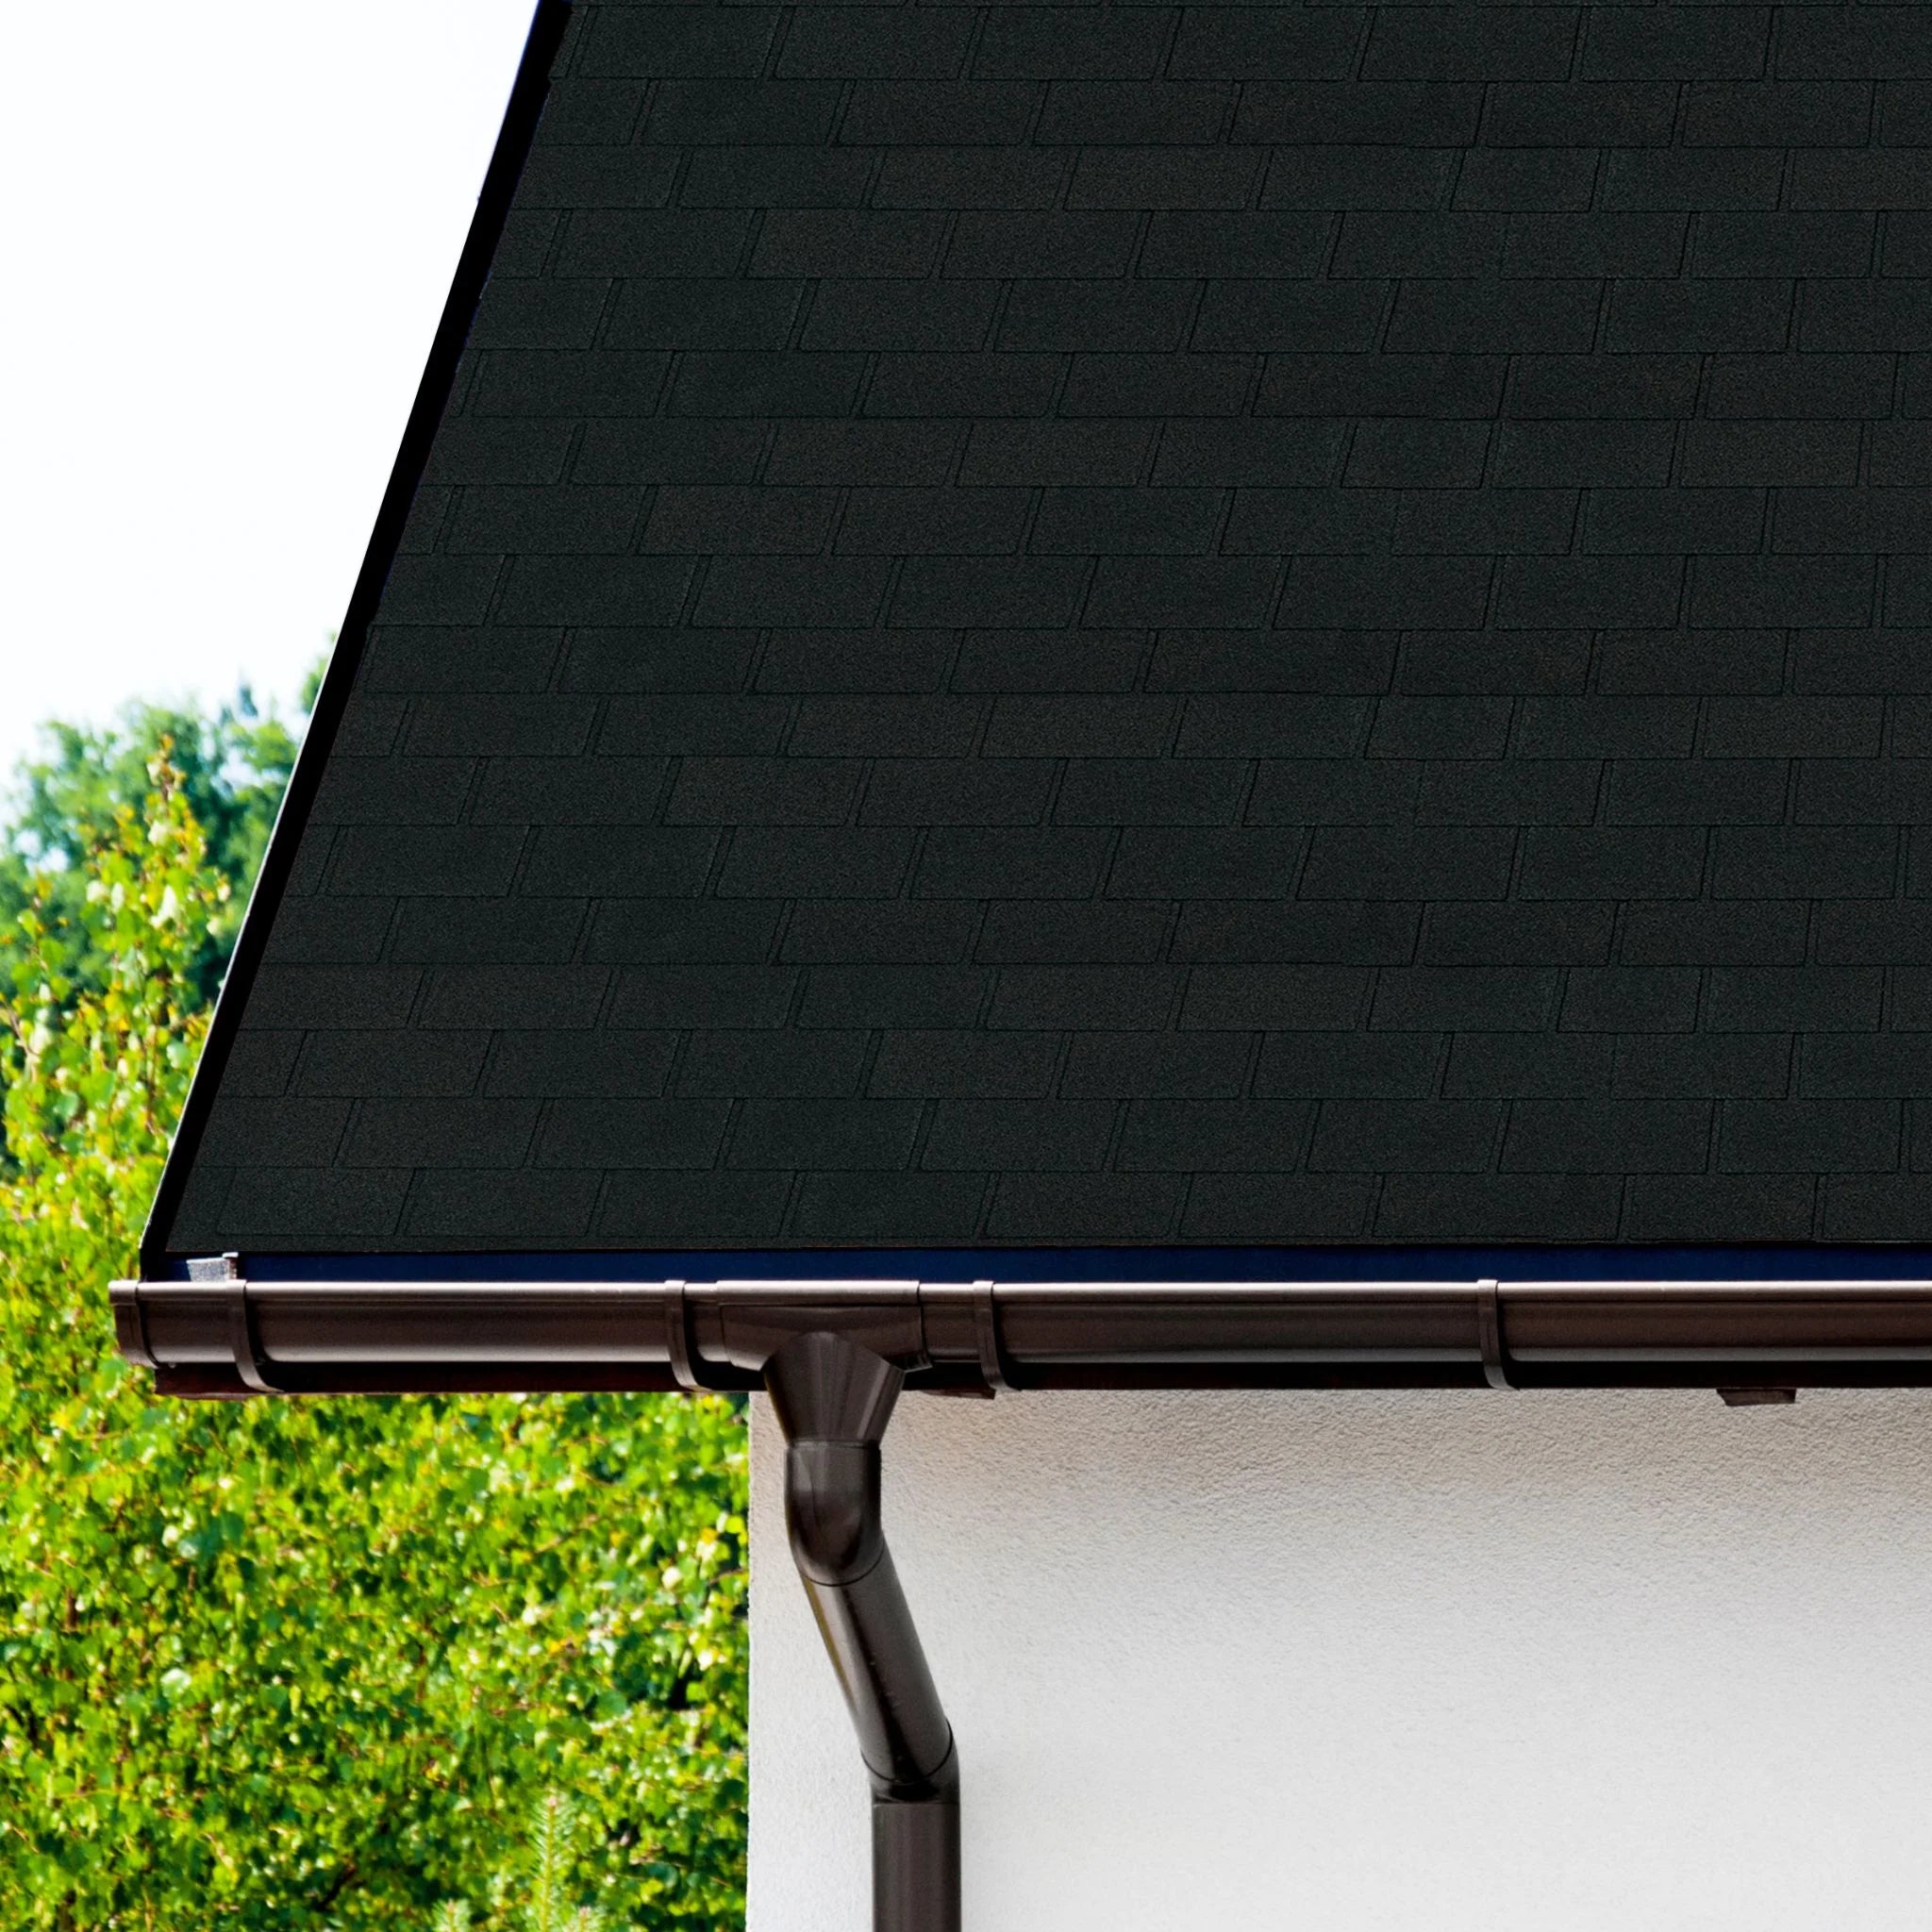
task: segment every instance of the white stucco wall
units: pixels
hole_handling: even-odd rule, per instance
[[[1216,1395],[1183,1394],[904,1399],[887,1442],[887,1527],[962,1751],[967,1932],[1175,1932],[1284,1927],[1295,1932],[1690,1932],[1932,1926],[1932,1394],[1807,1394],[1794,1408],[1725,1410],[1712,1394]],[[761,1397],[754,1426],[751,1932],[867,1932],[867,1795],[845,1716],[784,1547],[778,1432]]]

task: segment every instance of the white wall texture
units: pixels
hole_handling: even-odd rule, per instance
[[[967,1932],[1171,1932],[1283,1927],[1297,1932],[1884,1931],[1932,1926],[1932,1394],[1806,1394],[1794,1408],[1729,1409],[1704,1394],[1023,1394],[991,1403],[905,1397],[886,1441],[886,1524],[962,1754]],[[867,1932],[867,1793],[847,1721],[784,1546],[778,1432],[761,1397],[754,1420],[751,1932]]]

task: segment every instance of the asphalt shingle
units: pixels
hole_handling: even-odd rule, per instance
[[[183,1143],[168,1251],[1274,1242],[1923,1240],[1931,1224],[1932,836],[1932,11],[1918,7],[1054,6],[796,8],[584,0],[366,640],[316,804],[277,839],[284,891],[203,1136]]]

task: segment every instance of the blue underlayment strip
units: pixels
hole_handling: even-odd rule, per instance
[[[1304,1281],[1456,1280],[1921,1279],[1932,1277],[1932,1249],[1915,1245],[1739,1245],[1625,1246],[1504,1246],[1166,1247],[752,1250],[341,1255],[244,1255],[244,1272],[254,1280],[338,1280],[395,1283],[559,1281],[613,1283],[679,1279],[913,1279],[924,1281]],[[166,1278],[187,1279],[186,1262],[170,1269]]]

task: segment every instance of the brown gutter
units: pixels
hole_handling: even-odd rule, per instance
[[[306,1393],[461,1390],[759,1388],[770,1359],[791,1337],[815,1330],[841,1333],[894,1363],[909,1390],[966,1392],[1012,1388],[1480,1388],[1916,1386],[1932,1385],[1932,1280],[1804,1280],[1061,1283],[776,1280],[681,1283],[255,1281],[200,1262],[192,1281],[114,1285],[118,1339],[128,1358],[156,1368],[162,1393]]]

